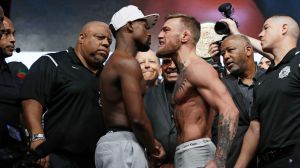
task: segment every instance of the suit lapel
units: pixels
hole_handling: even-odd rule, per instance
[[[159,86],[160,88],[156,90],[155,97],[157,98],[158,106],[159,104],[159,109],[161,109],[162,117],[165,117],[169,124],[170,126],[171,124],[170,113],[169,104],[167,100],[166,94],[165,92],[165,88],[164,84],[162,84]]]
[[[230,77],[229,80],[223,80],[226,86],[230,93],[232,98],[234,101],[240,112],[240,115],[246,115],[242,112],[246,111],[247,117],[248,119],[248,109],[246,109],[245,101],[243,96],[238,85],[237,79]]]

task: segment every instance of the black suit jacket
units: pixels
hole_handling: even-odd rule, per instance
[[[149,118],[151,122],[155,137],[162,145],[164,148],[166,152],[167,157],[165,162],[173,162],[176,146],[176,129],[175,124],[173,118],[170,113],[170,105],[167,99],[165,88],[165,83],[161,83],[148,89],[144,97],[144,102],[146,111]]]
[[[236,135],[232,144],[231,149],[228,155],[226,166],[226,167],[230,168],[234,167],[240,153],[243,141],[244,136],[250,124],[250,112],[248,108],[246,107],[248,107],[247,102],[240,89],[238,85],[238,78],[231,75],[228,75],[222,79],[223,82],[227,88],[235,104],[239,110],[239,121]],[[217,125],[218,115],[216,115],[213,128],[213,139],[216,144],[217,142]],[[262,76],[265,72],[261,68],[257,67],[257,71],[255,76],[255,80]],[[256,157],[249,163],[248,168],[256,168]]]
[[[232,98],[236,105],[239,110],[239,121],[236,135],[231,147],[231,149],[228,155],[226,166],[227,167],[234,167],[239,155],[243,141],[244,136],[249,126],[250,122],[250,112],[247,107],[245,103],[246,101],[238,86],[238,79],[233,77],[234,76],[226,76],[223,80],[223,81],[231,95]],[[256,168],[255,163],[251,162],[249,166],[248,167],[252,168]]]

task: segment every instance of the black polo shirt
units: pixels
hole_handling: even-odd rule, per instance
[[[255,83],[254,92],[254,104],[252,110],[252,119],[258,119],[261,125],[260,132],[260,140],[258,148],[259,155],[271,150],[284,147],[295,144],[297,138],[300,134],[300,53],[295,49],[291,49],[283,59],[277,66],[271,66],[266,72],[266,74]]]
[[[36,99],[44,108],[44,113],[43,117],[44,123],[44,128],[47,140],[51,140],[56,143],[51,144],[55,149],[54,153],[58,153],[74,155],[94,155],[94,151],[98,140],[104,133],[104,128],[102,118],[101,110],[98,104],[99,95],[98,90],[99,75],[94,74],[86,68],[85,68],[76,55],[73,48],[70,48],[66,51],[50,54],[49,54],[54,60],[47,56],[43,56],[34,63],[30,69],[21,91],[22,99]]]
[[[251,115],[251,111],[253,103],[253,90],[255,82],[265,73],[265,70],[262,69],[257,66],[255,75],[253,79],[253,83],[250,85],[245,85],[239,77],[237,81],[238,83],[239,90],[243,96],[244,99],[240,101],[244,101],[245,108],[247,109],[247,113],[246,117],[241,120],[245,121],[246,119],[246,125],[250,126],[248,125],[250,124],[249,120],[251,119],[249,119]],[[241,119],[241,114],[240,116],[240,121]]]
[[[8,63],[4,62],[3,63],[0,67],[0,122],[3,124],[8,124],[19,125],[20,121],[21,108],[20,99],[20,89],[24,79],[28,71],[27,67],[23,64],[20,62],[12,62]]]

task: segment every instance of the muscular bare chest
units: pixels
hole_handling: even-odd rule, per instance
[[[193,87],[190,82],[189,82],[187,78],[186,72],[184,69],[180,74],[175,86],[173,96],[174,101],[177,105],[185,103],[189,98],[193,96]]]

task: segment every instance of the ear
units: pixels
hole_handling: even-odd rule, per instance
[[[126,28],[129,32],[133,32],[134,28],[133,30],[133,22],[129,21],[126,25]]]
[[[182,35],[182,37],[181,42],[184,43],[188,42],[190,40],[191,36],[191,32],[187,30],[185,30]]]
[[[78,36],[78,40],[81,44],[82,43],[86,35],[84,33],[80,33],[79,38]]]
[[[250,57],[251,56],[253,52],[253,48],[250,46],[248,44],[245,48],[246,53],[247,57]]]
[[[287,24],[283,24],[282,29],[282,33],[283,35],[287,34],[288,30],[288,25]]]

